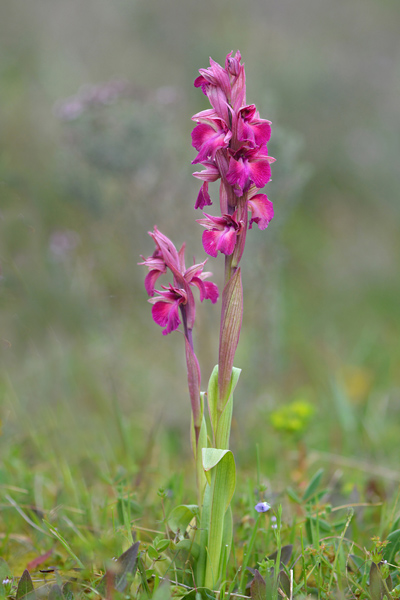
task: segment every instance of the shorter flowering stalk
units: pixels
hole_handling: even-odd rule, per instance
[[[148,273],[145,279],[145,287],[152,305],[152,315],[155,322],[165,328],[162,335],[166,335],[178,329],[182,323],[185,340],[185,352],[187,368],[189,394],[191,401],[196,449],[203,420],[203,412],[201,407],[200,392],[201,377],[199,364],[194,351],[192,333],[195,320],[195,302],[192,290],[194,286],[199,289],[200,300],[209,299],[214,303],[218,300],[219,293],[216,284],[206,281],[212,274],[208,272],[203,272],[207,259],[186,269],[184,255],[185,245],[178,251],[170,240],[155,227],[153,231],[149,233],[156,245],[156,249],[150,257],[146,258],[139,264],[148,267]],[[161,275],[166,274],[169,269],[173,276],[173,283],[168,286],[161,286],[162,290],[155,290],[155,284]]]

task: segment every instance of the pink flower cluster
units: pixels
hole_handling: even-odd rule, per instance
[[[200,300],[209,299],[214,303],[218,300],[219,293],[216,284],[205,280],[213,274],[203,271],[207,259],[186,269],[184,255],[185,245],[178,251],[172,242],[154,226],[154,231],[149,233],[156,245],[156,249],[150,257],[146,258],[142,257],[144,261],[138,264],[148,267],[148,273],[145,279],[145,288],[150,297],[149,302],[153,304],[152,315],[155,322],[162,327],[166,327],[162,333],[165,335],[177,329],[181,323],[179,312],[181,313],[186,337],[191,345],[191,335],[195,318],[195,301],[191,287],[196,286],[200,291]],[[167,273],[169,268],[173,276],[173,283],[168,286],[161,286],[162,290],[155,290],[156,282],[161,275]]]
[[[192,118],[197,124],[192,133],[192,143],[198,153],[192,164],[199,163],[205,167],[203,171],[195,172],[194,176],[203,181],[194,207],[202,209],[212,203],[208,190],[209,183],[220,179],[220,201],[221,217],[213,217],[204,213],[205,218],[198,221],[205,229],[203,236],[203,245],[207,254],[215,257],[219,251],[227,256],[232,255],[237,247],[236,263],[238,263],[243,252],[247,226],[251,229],[253,222],[261,229],[265,229],[273,217],[273,205],[266,195],[259,192],[271,178],[270,164],[276,160],[268,155],[267,145],[271,132],[270,121],[261,118],[254,104],[246,105],[246,90],[244,65],[242,65],[240,52],[236,52],[234,57],[231,53],[227,55],[224,68],[210,58],[210,68],[199,70],[200,75],[194,82],[195,87],[200,87],[211,103],[212,108],[196,114]],[[248,212],[252,215],[248,222]]]

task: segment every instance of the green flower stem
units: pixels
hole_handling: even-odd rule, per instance
[[[206,478],[203,467],[202,458],[202,449],[207,448],[208,444],[207,426],[204,414],[204,400],[205,394],[203,391],[200,395],[201,424],[197,437],[194,422],[193,414],[192,412],[191,431],[192,448],[196,465],[196,476],[198,495],[198,506],[201,507],[203,503],[203,499],[207,481]]]
[[[236,481],[236,470],[233,454],[228,450],[208,448],[203,450],[203,467],[208,481],[209,489],[207,512],[209,511],[206,570],[205,575],[205,586],[213,589],[222,576],[223,562],[221,558],[226,545],[230,546],[232,537],[231,522],[224,519],[231,519],[231,514],[228,509],[234,492]]]

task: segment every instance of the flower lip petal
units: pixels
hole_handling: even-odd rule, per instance
[[[249,229],[251,229],[253,222],[257,224],[260,230],[265,229],[274,216],[273,203],[269,200],[265,194],[256,194],[251,197],[248,201],[248,207],[251,212],[251,218],[249,224]]]
[[[271,178],[271,173],[270,162],[264,158],[262,158],[259,160],[249,161],[249,168],[251,179],[255,184],[257,188],[261,189]]]
[[[153,319],[156,323],[162,327],[167,327],[162,331],[163,335],[170,333],[178,328],[181,322],[179,318],[178,311],[179,302],[175,302],[171,304],[163,301],[161,298],[158,302],[153,305],[152,310],[152,315]]]
[[[198,208],[202,209],[206,206],[212,205],[212,201],[208,191],[208,183],[206,180],[201,187],[199,191],[195,205],[195,209],[199,209]]]
[[[215,283],[207,281],[204,282],[204,283],[206,290],[205,300],[206,299],[210,299],[213,305],[216,303],[219,297],[219,292],[218,287]]]

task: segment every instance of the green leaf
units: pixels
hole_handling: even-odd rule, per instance
[[[278,584],[279,586],[284,592],[289,599],[290,596],[290,582],[289,578],[287,574],[283,569],[279,574],[278,579]]]
[[[383,555],[383,559],[388,561],[390,563],[394,563],[395,557],[398,551],[400,551],[400,529],[396,529],[398,530],[393,531],[388,535],[387,540],[390,543],[386,547]]]
[[[196,559],[199,557],[200,551],[200,547],[197,543],[190,539],[183,539],[176,544],[175,547],[178,550],[184,550],[188,552],[192,556]]]
[[[164,552],[169,546],[170,544],[170,540],[166,539],[162,539],[158,541],[156,545],[157,551],[160,553]]]
[[[220,449],[208,448],[203,450],[203,467],[211,488],[209,521],[207,546],[208,554],[205,583],[207,587],[213,588],[220,576],[220,560],[222,552],[222,544],[224,524],[224,517],[232,498],[235,489],[236,479],[236,471],[234,458],[231,451]]]
[[[150,580],[153,576],[155,573],[155,569],[153,568],[148,568],[150,569],[146,569],[145,573],[147,581],[148,580]]]
[[[216,597],[213,591],[208,588],[204,587],[199,587],[199,588],[191,590],[182,596],[180,598],[187,600],[215,600]]]
[[[168,600],[171,598],[171,594],[170,585],[168,581],[164,581],[158,587],[152,597],[152,600]]]
[[[123,592],[127,584],[127,579],[128,575],[134,575],[137,567],[138,552],[139,548],[140,542],[138,541],[129,548],[118,558],[116,563],[117,569],[117,573],[115,581],[115,589],[120,592]]]
[[[113,582],[113,586],[118,592],[123,592],[128,582],[128,575],[134,575],[137,567],[138,553],[140,542],[138,541],[125,551],[117,560],[112,566],[111,575]],[[108,576],[110,578],[110,571],[107,571],[95,588],[100,594],[104,595],[106,589]]]
[[[288,565],[288,564],[291,558],[293,549],[293,545],[289,544],[282,547],[281,550],[280,563],[280,567],[281,569],[284,565]],[[275,551],[275,552],[268,556],[268,559],[273,561],[275,562],[277,557],[278,551]]]
[[[303,495],[302,501],[307,501],[309,500],[314,496],[319,485],[323,474],[324,473],[324,469],[320,468],[315,474],[312,478]]]
[[[218,473],[218,493],[214,498],[219,500],[224,497],[225,503],[224,513],[226,511],[232,499],[236,483],[236,473],[234,457],[231,451],[224,449],[206,448],[208,449],[203,449],[203,467],[208,481],[211,486],[212,477],[216,473],[212,470],[219,466]]]
[[[307,517],[305,524],[308,539],[311,544],[314,543],[314,533],[317,534],[317,526],[320,533],[328,534],[332,533],[333,529],[331,525],[326,521],[320,518],[312,517]]]
[[[363,574],[364,576],[366,563],[364,559],[358,556],[353,554],[349,554],[348,559],[348,566],[349,570],[355,573],[359,572],[362,576]]]
[[[147,549],[148,556],[149,556],[151,560],[157,560],[159,556],[159,552],[151,545],[149,545]]]
[[[183,539],[185,533],[190,523],[194,517],[198,516],[199,510],[197,505],[179,505],[172,510],[168,517],[167,522],[169,528],[176,534],[178,534],[178,530],[181,538]]]
[[[250,585],[250,593],[252,600],[266,600],[266,582],[257,569],[254,569],[254,577]]]
[[[25,569],[19,581],[16,594],[16,600],[22,599],[27,600],[29,595],[29,600],[35,597],[34,586],[29,572]]]
[[[200,587],[204,587],[206,569],[207,555],[208,540],[212,498],[210,485],[207,483],[205,488],[202,508],[201,512],[200,529],[200,551],[197,563],[196,584]]]
[[[295,491],[290,487],[288,487],[286,491],[290,499],[291,499],[298,504],[301,504],[302,501]]]
[[[71,582],[67,582],[63,585],[62,590],[62,592],[65,599],[66,600],[74,600],[74,593],[73,588]]]
[[[8,565],[4,559],[0,557],[0,581],[2,581],[7,578],[11,578],[11,573],[10,569]]]
[[[55,584],[54,584],[49,591],[48,600],[64,600],[64,598],[61,587],[59,585]]]
[[[227,400],[223,410],[219,415],[218,408],[218,378],[219,368],[217,364],[214,368],[209,381],[207,394],[210,418],[216,447],[222,449],[227,449],[229,445],[229,441],[233,406],[233,393],[240,377],[241,369],[233,367],[227,396]]]
[[[240,377],[241,369],[234,367],[233,366],[228,395],[228,399],[221,414],[219,415],[215,435],[215,444],[217,448],[223,448],[221,449],[229,448],[229,444],[233,407],[233,393]]]
[[[226,556],[226,563],[230,555],[232,543],[233,535],[233,517],[232,513],[231,506],[229,506],[225,514],[224,519],[224,523],[222,539],[221,548],[221,553],[225,552]]]
[[[209,380],[208,387],[207,396],[209,411],[210,418],[213,431],[215,437],[215,430],[216,432],[218,418],[217,417],[218,393],[218,365],[216,365],[213,370]]]
[[[369,581],[369,588],[371,600],[382,600],[383,594],[385,590],[380,572],[378,567],[373,561],[370,568]]]
[[[3,558],[0,557],[0,598],[5,597],[6,593],[6,590],[4,585],[2,582],[7,579],[11,579],[11,572],[6,562]]]
[[[80,568],[84,569],[85,567],[83,563],[81,561],[73,551],[66,540],[65,539],[52,524],[43,519],[43,522],[47,527],[51,534],[52,534],[57,538],[67,551],[70,555],[77,563]]]
[[[400,516],[398,517],[397,517],[393,523],[391,528],[391,532],[393,532],[398,529],[400,528]]]

